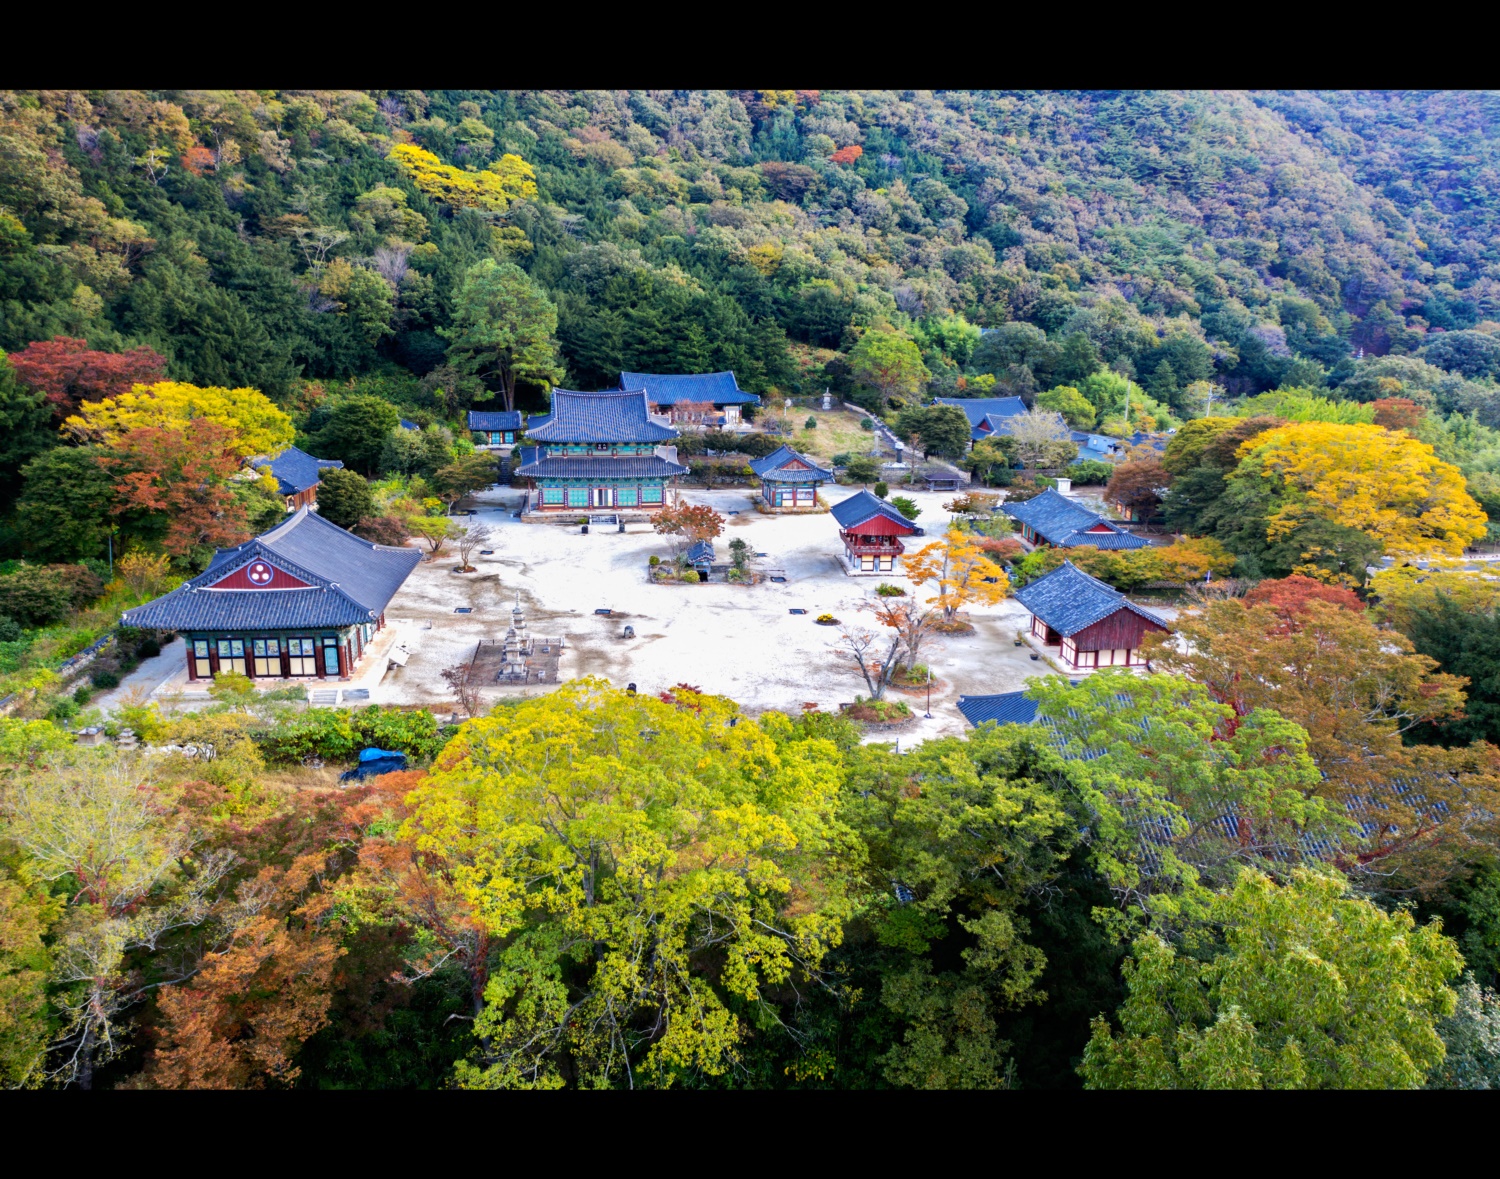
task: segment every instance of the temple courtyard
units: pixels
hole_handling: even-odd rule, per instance
[[[710,505],[729,518],[724,534],[715,542],[720,562],[728,562],[728,541],[742,537],[759,557],[752,566],[784,572],[786,581],[755,584],[652,584],[646,573],[651,555],[670,561],[671,542],[642,523],[621,534],[614,528],[528,523],[513,518],[522,493],[500,486],[478,495],[476,513],[460,522],[490,530],[489,555],[474,555],[475,574],[459,574],[455,552],[420,564],[386,608],[387,624],[345,683],[326,681],[320,703],[363,703],[425,705],[447,714],[455,704],[442,670],[473,661],[480,642],[503,640],[518,594],[528,630],[540,642],[560,637],[565,645],[556,673],[561,680],[594,675],[653,694],[682,682],[735,699],[752,714],[771,709],[798,714],[809,703],[831,712],[868,690],[850,660],[835,651],[841,627],[816,625],[815,618],[827,611],[846,624],[882,632],[869,613],[883,580],[925,596],[900,574],[848,577],[840,563],[838,526],[830,514],[767,516],[756,512],[745,492],[683,490],[683,500]],[[931,638],[923,654],[935,678],[931,720],[922,719],[927,696],[888,688],[887,699],[905,699],[919,716],[914,723],[871,739],[912,741],[966,731],[955,705],[958,696],[1019,690],[1027,677],[1051,671],[1014,642],[1029,619],[1024,608],[1009,600],[970,611],[976,634]],[[135,690],[167,703],[188,688],[180,639],[135,672],[117,694]],[[919,506],[926,537],[907,538],[908,554],[942,533],[950,493],[905,492]],[[548,691],[551,685],[507,686],[487,683],[481,690],[487,700]],[[405,665],[386,668],[391,650],[406,647]],[[851,492],[838,486],[822,492],[838,500]]]

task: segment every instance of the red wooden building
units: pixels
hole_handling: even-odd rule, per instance
[[[832,507],[832,514],[840,527],[840,537],[843,542],[846,571],[853,575],[895,571],[897,562],[906,549],[900,538],[910,535],[923,535],[923,531],[892,506],[867,491],[861,491]]]
[[[1045,647],[1057,647],[1061,662],[1071,670],[1091,670],[1109,666],[1143,667],[1148,664],[1140,649],[1148,633],[1170,633],[1170,627],[1155,614],[1128,601],[1123,594],[1065,561],[1060,567],[1025,586],[1014,597],[1031,612],[1030,633]]]

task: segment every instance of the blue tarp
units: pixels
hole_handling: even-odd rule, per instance
[[[407,756],[402,752],[382,750],[374,747],[362,750],[359,756],[359,764],[341,775],[340,781],[362,780],[368,777],[407,769]]]
[[[365,762],[387,759],[405,759],[405,754],[400,752],[388,751],[377,748],[371,747],[360,751],[359,760]]]

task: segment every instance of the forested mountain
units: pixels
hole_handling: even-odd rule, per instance
[[[97,92],[8,92],[0,100],[0,348],[68,334],[110,351],[146,344],[165,356],[174,379],[256,387],[290,405],[305,382],[379,378],[382,395],[444,417],[493,391],[443,369],[458,282],[480,258],[517,261],[555,301],[566,384],[594,388],[630,371],[733,369],[752,391],[848,384],[842,358],[867,326],[886,323],[917,338],[937,391],[956,391],[966,370],[987,369],[1022,393],[1050,384],[1060,343],[1082,334],[1102,359],[1178,409],[1187,384],[1210,377],[1241,394],[1287,385],[1347,385],[1368,400],[1379,376],[1393,377],[1410,397],[1494,416],[1500,303],[1494,254],[1496,96],[1454,94],[749,92]],[[955,316],[982,327],[1030,325],[979,356]],[[1377,367],[1388,353],[1426,357],[1436,366]]]

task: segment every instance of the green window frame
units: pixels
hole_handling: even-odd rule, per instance
[[[564,501],[564,490],[559,487],[544,487],[542,490],[542,502],[545,504],[562,504]]]
[[[616,495],[618,506],[635,506],[638,502],[638,488],[633,487],[619,487]]]
[[[580,487],[569,487],[567,491],[567,506],[572,507],[588,507],[588,489]]]

